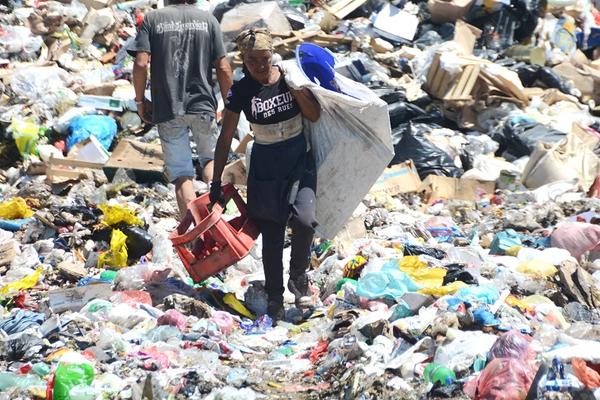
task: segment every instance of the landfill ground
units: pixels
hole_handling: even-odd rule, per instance
[[[600,16],[598,0],[456,0],[398,1],[376,0],[288,1],[197,0],[196,6],[213,14],[219,21],[235,81],[243,77],[241,56],[232,39],[245,27],[267,27],[274,34],[275,61],[287,63],[287,82],[310,88],[321,105],[321,120],[311,127],[318,172],[317,217],[320,223],[312,249],[309,300],[297,308],[287,288],[285,320],[275,323],[267,316],[260,236],[241,260],[212,277],[194,280],[190,274],[202,270],[184,257],[202,261],[209,239],[177,242],[179,220],[173,185],[167,182],[157,127],[142,122],[137,113],[132,77],[133,59],[126,51],[149,10],[169,6],[155,0],[11,0],[0,2],[0,399],[104,400],[109,399],[360,399],[468,399],[475,400],[600,399]],[[304,42],[319,45],[335,54],[335,81],[340,92],[333,94],[306,77],[296,61],[295,49]],[[223,179],[245,197],[247,147],[254,137],[242,114]],[[219,223],[237,227],[240,210],[232,202],[225,206]],[[291,244],[286,240],[284,267],[287,281]],[[209,186],[196,179],[197,195],[206,195]]]

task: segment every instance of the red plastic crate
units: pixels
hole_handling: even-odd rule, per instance
[[[247,256],[254,244],[259,234],[258,227],[247,217],[247,206],[233,185],[229,184],[223,187],[225,198],[225,204],[231,200],[234,201],[241,215],[228,222],[223,217],[223,208],[220,204],[216,204],[209,210],[210,201],[208,192],[188,204],[188,211],[178,227],[169,237],[172,242],[185,267],[195,282],[200,282],[234,264]]]

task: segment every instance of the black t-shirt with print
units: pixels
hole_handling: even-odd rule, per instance
[[[265,86],[255,80],[247,73],[246,76],[233,85],[225,101],[225,106],[228,110],[239,113],[243,110],[248,122],[262,125],[278,123],[291,119],[300,113],[299,107],[288,87],[282,75],[276,83],[269,86]]]

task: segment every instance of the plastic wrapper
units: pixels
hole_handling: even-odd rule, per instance
[[[486,367],[480,375],[467,383],[464,388],[465,393],[467,393],[471,399],[478,400],[524,400],[528,393],[535,374],[535,370],[527,361],[511,358],[494,358]]]
[[[408,160],[412,160],[421,179],[425,179],[429,174],[455,177],[459,177],[463,173],[462,169],[458,168],[452,159],[448,154],[431,143],[421,135],[417,134],[415,125],[411,123],[403,124],[393,130],[395,156],[390,164],[398,164]]]
[[[111,302],[115,304],[120,304],[124,303],[131,304],[146,304],[151,306],[152,302],[151,297],[149,293],[145,291],[140,291],[133,290],[129,291],[123,291],[114,293],[111,297]]]
[[[100,255],[98,261],[98,265],[101,267],[107,265],[114,267],[127,267],[128,255],[126,243],[128,237],[123,232],[117,229],[113,229],[110,244],[110,250]]]
[[[27,218],[34,216],[34,211],[29,207],[23,198],[16,197],[2,202],[0,204],[0,218],[5,219],[11,220]]]

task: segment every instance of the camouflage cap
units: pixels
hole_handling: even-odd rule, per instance
[[[235,40],[239,51],[243,53],[253,50],[264,50],[273,51],[273,41],[270,32],[265,28],[253,28],[251,29],[245,30],[238,35]]]

